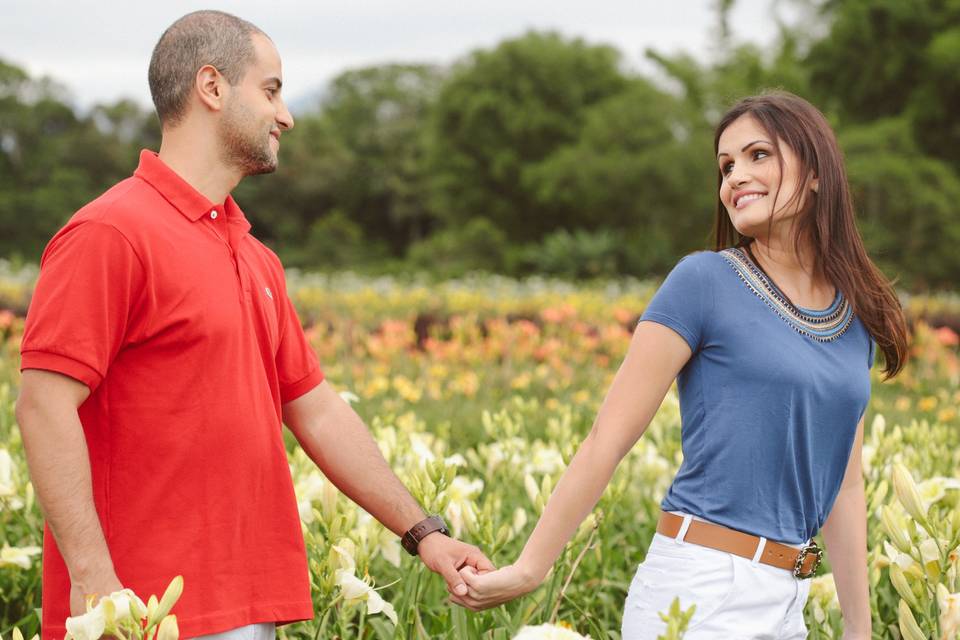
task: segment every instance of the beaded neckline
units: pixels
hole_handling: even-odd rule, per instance
[[[752,260],[738,247],[723,249],[720,253],[733,268],[740,279],[750,289],[783,320],[797,332],[820,342],[829,342],[837,339],[848,329],[853,319],[852,307],[838,289],[833,302],[826,310],[813,310],[795,306]]]

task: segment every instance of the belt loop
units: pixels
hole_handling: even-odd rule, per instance
[[[757,566],[759,562],[766,544],[767,540],[764,536],[760,536],[760,540],[755,553],[753,557],[751,562],[753,566]]]
[[[693,515],[683,515],[683,522],[679,531],[675,539],[675,543],[679,545],[683,544],[688,529],[693,518]]]

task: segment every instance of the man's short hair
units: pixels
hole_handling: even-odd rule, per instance
[[[188,98],[193,87],[197,71],[205,65],[213,65],[233,87],[240,82],[247,67],[256,58],[251,35],[265,33],[251,23],[228,13],[212,10],[202,10],[187,14],[176,21],[163,33],[153,51],[149,67],[148,77],[152,98],[162,125],[176,125],[185,115]]]

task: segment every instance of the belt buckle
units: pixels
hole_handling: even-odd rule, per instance
[[[793,573],[794,577],[801,579],[807,579],[813,577],[820,565],[822,560],[822,551],[814,541],[805,546],[800,550],[794,566]],[[805,558],[811,554],[815,554],[815,560],[812,567],[809,572],[803,573],[802,569]]]

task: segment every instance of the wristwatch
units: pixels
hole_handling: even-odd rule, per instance
[[[421,540],[428,535],[435,532],[439,532],[450,537],[450,533],[443,519],[438,515],[431,515],[410,528],[401,538],[401,545],[409,554],[414,556],[418,555],[418,547]]]

